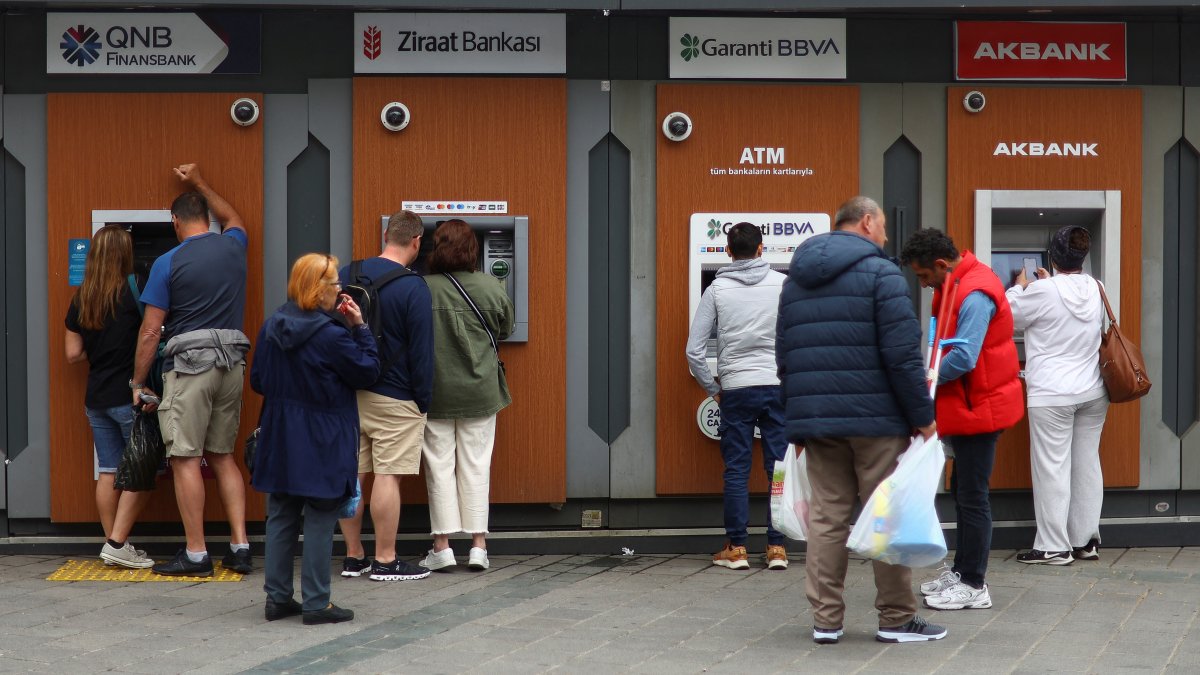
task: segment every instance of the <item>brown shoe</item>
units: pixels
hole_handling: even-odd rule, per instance
[[[766,563],[768,569],[779,570],[787,569],[789,562],[785,548],[781,545],[768,545],[766,553]]]
[[[748,556],[745,546],[732,546],[728,541],[724,548],[713,556],[713,564],[731,569],[740,570],[749,569]]]

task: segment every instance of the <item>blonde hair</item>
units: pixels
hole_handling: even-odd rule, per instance
[[[296,260],[292,267],[287,287],[287,297],[302,310],[310,311],[318,308],[324,290],[325,283],[337,280],[338,259],[334,256],[321,253],[308,253]]]
[[[127,277],[133,270],[132,237],[121,225],[111,224],[103,227],[94,235],[87,255],[83,282],[72,301],[79,313],[79,326],[89,330],[102,330],[107,320],[116,316],[118,306],[127,284]]]

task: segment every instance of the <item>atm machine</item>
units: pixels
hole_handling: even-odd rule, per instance
[[[148,276],[154,261],[160,256],[179,244],[173,225],[170,210],[92,210],[92,235],[105,226],[111,224],[120,224],[130,232],[133,240],[134,272],[141,281]],[[210,214],[210,231],[218,233],[222,231],[219,223]]]
[[[1115,313],[1119,313],[1120,277],[1120,191],[1019,191],[977,190],[976,195],[976,256],[995,271],[1006,289],[1013,285],[1027,257],[1036,260],[1039,266],[1052,272],[1048,251],[1051,238],[1058,229],[1068,225],[1085,227],[1091,235],[1091,248],[1082,270],[1103,282]],[[1019,360],[1024,363],[1025,357],[1022,331],[1017,331],[1014,337],[1017,344]]]
[[[463,220],[474,230],[478,241],[480,254],[478,269],[495,278],[504,286],[515,309],[515,320],[513,332],[504,342],[528,342],[528,216],[421,215],[425,231],[418,256],[410,268],[422,276],[427,273],[426,261],[433,248],[433,231],[440,223],[453,219]],[[381,244],[389,222],[390,216],[381,216]]]
[[[694,318],[696,309],[703,293],[715,278],[718,269],[731,263],[731,258],[725,247],[729,228],[740,222],[750,222],[759,228],[763,235],[763,257],[774,270],[786,274],[797,247],[813,235],[829,232],[831,225],[830,215],[822,213],[693,213],[689,225],[689,325]],[[716,378],[716,336],[715,331],[708,340],[708,365]]]

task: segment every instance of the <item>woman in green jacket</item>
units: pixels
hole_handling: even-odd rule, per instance
[[[434,233],[434,248],[428,264],[429,273],[425,278],[432,297],[434,332],[434,385],[424,434],[423,453],[434,543],[421,565],[433,571],[457,564],[448,536],[461,531],[473,535],[467,566],[472,569],[486,569],[489,564],[486,551],[491,459],[495,434],[496,414],[511,402],[504,372],[495,343],[506,338],[514,328],[514,308],[503,286],[494,278],[476,270],[479,254],[478,241],[470,226],[460,219],[443,222]]]

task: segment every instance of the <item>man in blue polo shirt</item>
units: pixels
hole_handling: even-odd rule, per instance
[[[251,344],[242,331],[245,300],[247,232],[237,211],[205,182],[196,164],[185,164],[173,169],[177,177],[191,190],[177,197],[171,205],[172,222],[180,244],[154,261],[141,301],[146,304],[136,352],[134,378],[130,381],[135,406],[141,394],[160,386],[146,380],[161,340],[165,339],[161,404],[157,412],[173,474],[176,496],[186,535],[186,545],[173,560],[153,566],[154,573],[178,576],[210,576],[214,569],[206,549],[203,526],[205,490],[200,464],[203,457],[214,472],[231,533],[230,551],[223,559],[224,567],[244,574],[252,570],[245,520],[245,482],[232,454],[239,424],[246,351]],[[209,231],[209,209],[222,227],[222,234]]]

